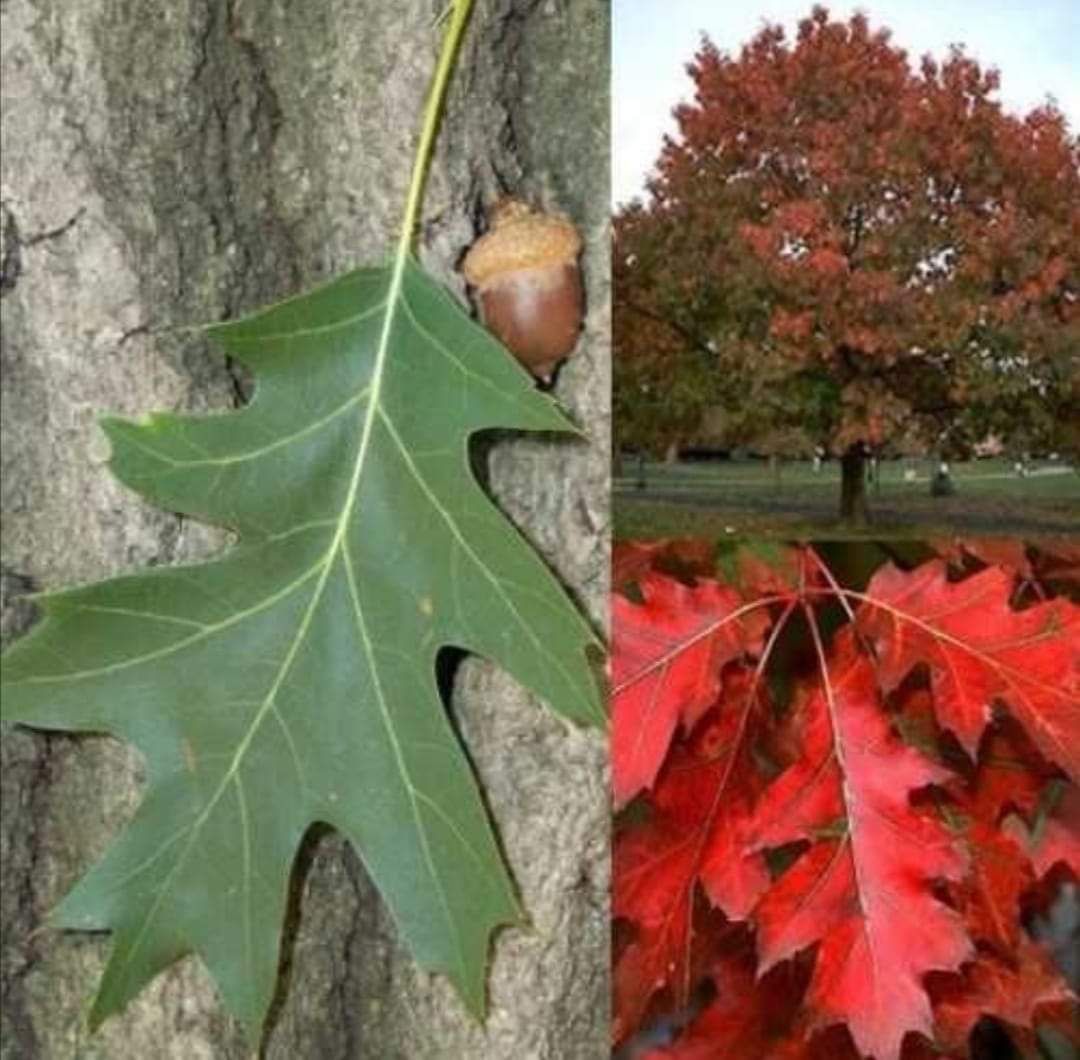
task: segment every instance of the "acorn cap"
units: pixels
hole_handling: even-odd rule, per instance
[[[505,199],[496,205],[491,214],[491,230],[474,243],[463,261],[462,269],[468,282],[475,287],[482,289],[506,273],[552,265],[574,265],[582,247],[581,239],[573,225],[564,216],[536,213],[525,203],[512,199]]]

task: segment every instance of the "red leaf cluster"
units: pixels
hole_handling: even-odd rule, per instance
[[[682,546],[681,581],[661,572],[668,545],[622,547],[632,557],[614,596],[613,783],[618,808],[614,853],[615,1041],[624,1042],[661,1012],[693,1017],[673,1042],[648,1057],[873,1058],[966,1057],[969,1034],[985,1014],[1001,1020],[1022,1050],[1032,1048],[1035,1018],[1067,1028],[1075,1000],[1043,950],[1022,928],[1023,914],[1048,901],[1054,879],[1080,870],[1080,607],[1044,586],[1029,594],[1037,552],[1026,554],[1027,570],[933,559],[909,570],[883,564],[861,589],[844,587],[813,548],[739,550],[722,556],[717,578],[707,551]],[[978,545],[956,554],[979,556]]]

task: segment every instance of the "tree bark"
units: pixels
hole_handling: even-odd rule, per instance
[[[865,461],[865,449],[860,441],[848,447],[841,458],[841,490],[840,517],[844,523],[855,526],[864,525],[869,522],[869,513],[866,490]]]
[[[774,485],[778,491],[782,485],[781,476],[781,458],[775,454],[770,454],[768,461],[769,470]]]
[[[228,408],[242,402],[247,382],[202,340],[161,329],[237,316],[388,251],[400,217],[420,115],[436,54],[443,1],[332,0],[303,6],[280,0],[184,0],[152,9],[137,0],[6,0],[2,7],[4,110],[2,167],[3,343],[3,635],[18,637],[34,620],[26,594],[155,564],[194,561],[227,547],[226,535],[146,505],[109,478],[97,414]],[[332,832],[312,834],[298,862],[278,1002],[259,1055],[340,1058],[585,1058],[607,1054],[608,818],[605,739],[562,724],[492,665],[470,658],[446,679],[456,723],[469,749],[532,925],[497,936],[489,984],[490,1016],[483,1027],[468,1018],[448,984],[414,965],[355,854]],[[483,445],[477,458],[495,497],[601,627],[606,601],[609,419],[606,3],[595,0],[476,0],[426,194],[420,251],[427,267],[462,296],[455,264],[475,236],[483,202],[507,191],[560,208],[578,222],[586,238],[587,328],[577,355],[559,373],[555,391],[590,441],[504,436]],[[119,833],[141,797],[141,763],[129,749],[105,738],[49,736],[16,727],[4,733],[0,976],[3,1060],[241,1058],[252,1054],[196,958],[174,965],[92,1038],[82,1021],[109,947],[107,937],[39,931],[44,916]]]

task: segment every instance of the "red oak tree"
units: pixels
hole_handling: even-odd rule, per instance
[[[1067,431],[1080,415],[1080,141],[1051,103],[1020,117],[1005,112],[995,97],[999,78],[956,47],[942,64],[925,57],[916,69],[885,30],[872,30],[862,14],[838,23],[817,6],[790,43],[779,26],[767,26],[734,58],[706,39],[687,68],[695,86],[694,101],[675,108],[679,135],[664,141],[645,199],[622,208],[615,220],[616,403],[623,442],[651,445],[695,436],[708,409],[722,408],[728,441],[755,444],[779,427],[801,426],[844,458],[843,515],[865,516],[862,457],[879,444],[961,451],[993,431],[1024,447],[1073,445]]]

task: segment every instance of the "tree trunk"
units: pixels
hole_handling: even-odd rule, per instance
[[[840,515],[843,522],[855,526],[864,525],[869,522],[869,514],[866,489],[865,462],[865,450],[861,443],[856,443],[848,447],[841,458],[841,492]]]
[[[26,594],[149,565],[198,560],[226,546],[226,535],[148,506],[110,479],[97,414],[223,408],[240,403],[246,382],[200,339],[160,329],[233,317],[387,252],[400,219],[418,125],[440,36],[434,22],[445,0],[400,4],[347,0],[298,5],[279,0],[178,0],[151,17],[137,0],[8,0],[1,9],[4,46],[3,204],[3,635],[9,641],[33,622]],[[278,1005],[259,1054],[271,1058],[588,1058],[606,1054],[608,1017],[608,812],[604,737],[565,726],[491,664],[469,658],[454,676],[452,705],[532,924],[495,940],[486,1026],[472,1022],[445,981],[416,968],[355,854],[331,832],[311,836],[298,863]],[[586,235],[587,328],[578,353],[559,373],[555,392],[591,441],[505,437],[488,444],[486,470],[492,494],[601,626],[606,604],[608,480],[607,5],[583,0],[550,6],[533,0],[476,0],[427,191],[421,253],[427,267],[461,295],[455,263],[475,235],[481,202],[508,190],[563,209]],[[240,1058],[252,1055],[197,959],[188,958],[166,972],[91,1039],[82,1021],[108,949],[107,937],[39,931],[44,915],[115,838],[139,801],[142,764],[128,748],[104,738],[48,736],[15,727],[3,741],[1,1060]]]

